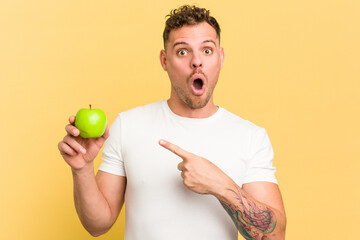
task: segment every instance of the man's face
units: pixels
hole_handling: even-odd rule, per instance
[[[162,66],[169,76],[171,83],[171,95],[170,100],[174,101],[178,104],[183,104],[192,109],[197,109],[205,107],[209,102],[210,99],[212,104],[213,91],[217,82],[221,68],[223,63],[224,55],[223,49],[219,45],[219,40],[217,37],[215,29],[205,22],[191,26],[187,25],[175,30],[170,31],[169,40],[166,46],[166,50],[162,50],[160,56]]]

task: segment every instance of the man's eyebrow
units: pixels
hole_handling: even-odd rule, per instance
[[[190,45],[188,43],[184,42],[177,42],[173,44],[173,48],[175,48],[175,46],[180,45]]]
[[[216,42],[212,40],[206,40],[202,42],[205,43],[209,43],[207,42],[213,43],[216,47]]]
[[[180,41],[182,42],[177,42],[173,44],[173,48],[174,48],[178,45],[190,45],[186,42]],[[201,43],[203,44],[206,43],[210,43],[209,42],[214,44],[216,47],[216,42],[214,40],[208,39],[210,40],[205,40]]]

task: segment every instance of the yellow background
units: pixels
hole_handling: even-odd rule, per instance
[[[209,8],[222,27],[222,42],[226,55],[225,63],[215,94],[217,104],[267,129],[275,151],[275,163],[288,217],[287,240],[318,239],[359,239],[360,209],[359,177],[360,159],[360,60],[360,2],[356,0],[251,1],[201,0],[196,2],[167,0],[153,1],[92,1],[0,0],[0,99],[1,125],[0,223],[1,240],[40,239],[92,239],[82,227],[76,215],[72,199],[72,180],[70,170],[58,153],[57,144],[64,136],[68,117],[90,103],[96,108],[102,108],[107,114],[109,123],[113,122],[118,112],[169,97],[169,81],[158,60],[165,17],[171,9],[187,3]],[[123,212],[112,230],[98,239],[123,239],[124,221]],[[100,165],[100,156],[97,157],[95,165]]]

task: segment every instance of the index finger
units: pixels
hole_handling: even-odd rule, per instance
[[[159,142],[160,145],[165,148],[172,152],[178,156],[184,159],[188,157],[189,153],[178,146],[167,141],[161,139]]]
[[[78,136],[80,133],[80,131],[76,128],[74,122],[75,124],[75,115],[74,117],[73,115],[69,117],[69,123],[71,124],[66,125],[65,129],[67,133],[74,136]]]
[[[69,123],[73,125],[75,121],[75,115],[74,117],[73,115],[69,117]]]

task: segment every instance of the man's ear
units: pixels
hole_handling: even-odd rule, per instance
[[[167,71],[167,65],[166,52],[165,50],[161,50],[160,53],[160,62],[164,70]]]
[[[222,69],[225,57],[224,49],[222,47],[220,50],[220,55],[221,65],[221,69]]]

